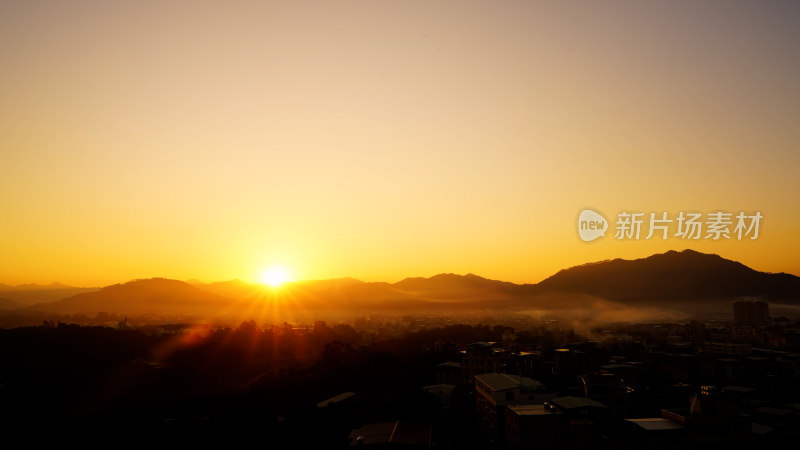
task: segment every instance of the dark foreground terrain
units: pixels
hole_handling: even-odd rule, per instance
[[[591,331],[591,339],[549,322],[514,331],[508,326],[457,325],[403,332],[390,337],[345,325],[284,326],[266,327],[247,321],[235,328],[221,329],[177,324],[137,330],[82,326],[48,322],[41,326],[0,330],[0,420],[6,433],[31,441],[106,442],[223,445],[236,441],[261,443],[266,448],[346,448],[357,443],[353,438],[367,425],[399,422],[423,426],[423,433],[399,448],[525,448],[546,444],[577,448],[590,444],[592,448],[698,448],[719,445],[746,447],[795,441],[800,420],[797,324],[785,321],[768,326],[744,327],[701,323],[624,325]],[[552,430],[532,433],[505,425],[512,406],[560,400],[564,403],[563,420]],[[486,374],[495,372],[537,381],[536,387],[492,400],[494,385]],[[633,419],[655,418],[666,424],[664,410],[684,414],[686,422],[674,432],[659,430],[652,434]],[[574,410],[568,402],[593,401]]]

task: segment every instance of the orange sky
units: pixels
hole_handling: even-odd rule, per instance
[[[297,278],[351,277],[387,281],[442,272],[473,273],[514,282],[537,282],[564,267],[600,259],[641,257],[671,249],[691,248],[735,259],[760,270],[800,273],[798,211],[800,144],[800,3],[788,1],[750,2],[724,1],[612,2],[364,1],[360,2],[34,1],[0,3],[0,211],[0,281],[101,285],[143,277],[255,280],[266,265],[285,264]],[[618,211],[759,211],[764,215],[759,240],[680,240],[618,241],[612,235],[588,244],[578,239],[575,221],[582,208],[592,206],[612,220]]]

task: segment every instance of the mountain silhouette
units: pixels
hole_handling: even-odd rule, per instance
[[[407,291],[428,292],[455,291],[472,291],[476,290],[491,291],[501,290],[515,286],[513,283],[487,279],[470,273],[465,275],[458,275],[450,273],[445,273],[432,276],[429,278],[416,277],[412,278],[406,278],[394,284],[394,286]]]
[[[210,283],[207,284],[199,283],[190,283],[195,287],[203,291],[209,292],[223,297],[232,298],[243,298],[249,296],[251,292],[255,289],[255,286],[238,279],[237,279],[227,281]]]
[[[27,309],[35,311],[45,311],[57,313],[85,313],[90,314],[100,312],[128,314],[202,314],[208,311],[229,307],[231,302],[223,297],[200,289],[182,281],[159,278],[134,280],[126,283],[109,286],[96,291],[78,294],[55,302],[33,305]]]
[[[25,284],[14,286],[0,284],[0,296],[20,304],[20,306],[28,306],[40,303],[47,303],[63,299],[81,293],[91,292],[99,290],[99,288],[83,288],[70,286],[59,283],[53,283],[48,285],[29,284]]]
[[[5,298],[0,298],[0,310],[5,310],[16,309],[22,307],[23,305],[19,303],[9,299]]]
[[[186,315],[212,317],[224,314],[272,314],[272,319],[307,321],[315,318],[375,313],[410,313],[429,312],[462,313],[469,311],[496,313],[535,309],[596,308],[596,300],[627,305],[624,307],[683,305],[679,308],[712,307],[729,312],[730,303],[741,297],[760,297],[777,304],[800,305],[800,278],[791,274],[758,272],[740,263],[715,255],[686,250],[681,252],[671,251],[636,260],[617,259],[586,264],[562,270],[537,284],[517,284],[489,279],[474,275],[440,274],[427,278],[407,278],[395,283],[365,282],[350,278],[293,282],[276,289],[260,284],[238,280],[196,285],[185,282],[160,278],[137,280],[71,296],[51,303],[40,303],[26,309],[66,314],[103,312],[136,315]]]
[[[32,283],[16,285],[8,285],[0,283],[0,291],[7,291],[42,290],[65,289],[70,289],[75,287],[56,282],[54,282],[47,285],[43,285]]]
[[[764,297],[780,303],[796,304],[800,298],[800,278],[791,274],[758,272],[738,262],[725,259],[715,254],[706,254],[690,250],[670,251],[641,259],[631,260],[617,259],[582,265],[563,270],[539,283],[536,287],[543,291],[556,291],[581,293],[613,300],[627,302],[641,300],[696,299],[705,298],[709,299],[745,297],[751,296]]]

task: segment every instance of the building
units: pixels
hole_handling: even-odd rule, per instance
[[[543,385],[539,382],[530,378],[502,373],[487,373],[475,376],[476,408],[476,418],[480,436],[486,448],[503,448],[505,440],[506,405],[534,404],[537,400],[536,395],[543,391]]]
[[[539,382],[530,378],[503,373],[488,373],[475,376],[475,381],[476,393],[490,401],[496,405],[502,405],[520,403],[530,403],[534,402],[536,393],[542,391],[543,385]]]
[[[607,406],[590,398],[566,396],[554,398],[545,402],[544,406],[554,411],[563,413],[566,417],[566,421],[563,435],[562,443],[573,448],[597,448],[604,439],[604,429],[609,426],[609,412]]]
[[[552,447],[560,441],[566,431],[567,417],[562,411],[541,405],[509,405],[506,409],[506,423],[505,427],[506,435],[506,448],[510,450],[519,450]]]
[[[669,443],[703,442],[709,445],[733,445],[749,441],[752,435],[752,421],[750,416],[739,412],[731,406],[729,396],[720,394],[713,386],[702,386],[699,393],[689,397],[689,408],[665,409],[661,411],[660,425],[651,429],[645,428],[645,432],[651,436],[643,440],[641,433],[637,434],[640,442],[649,442],[651,448],[659,448],[653,442],[658,442],[662,445]],[[736,388],[729,386],[726,390],[735,392]]]
[[[435,376],[436,384],[448,384],[458,386],[463,386],[464,380],[464,371],[461,363],[450,361],[449,361],[436,365],[435,372]]]
[[[554,374],[558,376],[562,382],[570,382],[574,376],[585,374],[588,372],[587,367],[586,353],[584,351],[566,348],[554,349]]]
[[[463,354],[463,361],[462,365],[464,373],[465,381],[468,386],[472,384],[476,375],[503,371],[505,367],[506,353],[504,349],[497,347],[496,342],[477,342],[468,344]]]
[[[733,303],[734,315],[734,325],[739,326],[747,326],[756,327],[766,324],[769,317],[768,303],[761,301],[741,301]]]
[[[661,417],[655,417],[651,418],[625,419],[625,440],[634,448],[646,450],[681,448],[683,444],[687,444],[687,434],[685,426],[673,420]]]
[[[436,397],[444,413],[449,413],[451,406],[451,400],[453,391],[456,389],[456,386],[451,384],[439,384],[422,387],[424,391]]]
[[[552,375],[552,370],[544,371],[542,369],[543,361],[540,352],[534,352],[520,351],[508,354],[507,363],[507,372],[529,377],[541,380],[547,384],[547,380],[542,380],[541,375],[547,374]]]
[[[704,345],[704,352],[709,355],[746,355],[752,353],[752,345],[748,343],[718,342],[706,342]]]
[[[503,347],[506,351],[510,352],[516,350],[517,344],[517,335],[510,329],[503,332],[502,337],[501,336]]]

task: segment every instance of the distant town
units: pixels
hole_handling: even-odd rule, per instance
[[[482,323],[456,323],[450,317],[364,317],[348,323],[330,323],[262,325],[248,320],[235,327],[218,328],[208,324],[171,323],[136,325],[112,314],[98,314],[81,325],[45,320],[41,326],[0,329],[0,395],[4,399],[3,420],[15,430],[55,429],[65,433],[130,434],[143,438],[203,440],[235,434],[243,439],[268,429],[274,443],[309,448],[457,448],[528,449],[552,446],[567,448],[686,448],[772,445],[797,439],[800,414],[800,321],[770,315],[769,303],[761,301],[732,301],[729,320],[616,324],[579,332],[555,318],[488,318]]]

